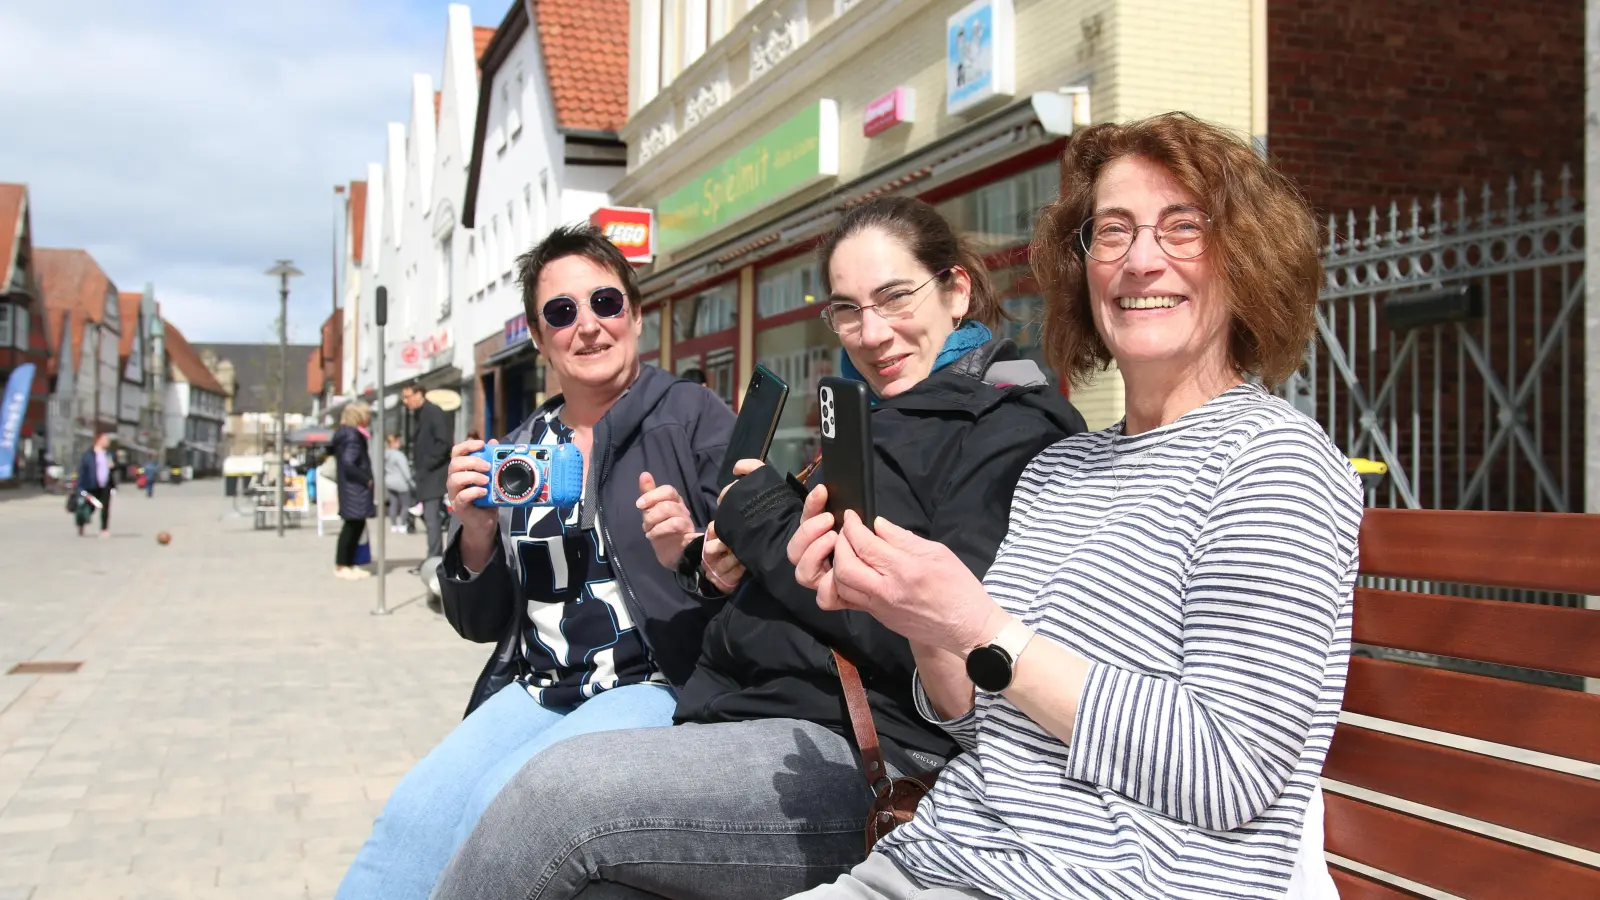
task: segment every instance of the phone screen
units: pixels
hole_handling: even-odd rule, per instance
[[[835,528],[842,527],[844,511],[855,510],[870,527],[875,518],[874,457],[870,423],[870,403],[866,385],[859,381],[829,376],[820,380],[819,391],[823,479],[828,489],[828,510],[835,516]]]
[[[787,384],[763,366],[757,365],[741,405],[719,473],[717,482],[719,489],[734,481],[733,467],[741,459],[765,459],[768,452],[789,392]]]

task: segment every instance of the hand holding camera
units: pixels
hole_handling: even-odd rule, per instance
[[[454,515],[461,527],[460,544],[462,563],[470,570],[481,571],[492,557],[498,522],[497,512],[492,508],[479,507],[475,501],[488,495],[490,463],[477,453],[481,450],[498,445],[496,441],[467,440],[455,445],[451,452],[451,459],[447,472],[446,493]]]

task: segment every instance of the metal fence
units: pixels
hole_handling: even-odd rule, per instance
[[[1569,169],[1563,168],[1551,198],[1543,175],[1535,174],[1524,191],[1514,178],[1498,193],[1486,182],[1472,199],[1463,188],[1449,201],[1443,196],[1328,218],[1324,260],[1326,279],[1317,314],[1317,333],[1300,372],[1282,388],[1283,395],[1321,423],[1345,454],[1384,462],[1389,475],[1368,493],[1368,505],[1404,508],[1569,511],[1582,509],[1583,395],[1584,212]],[[1584,598],[1572,595],[1366,578],[1368,586],[1580,607]],[[1443,311],[1432,321],[1395,315],[1396,298],[1449,289],[1470,300]],[[1571,687],[1566,676],[1498,667],[1501,676]],[[1459,669],[1458,661],[1406,658],[1410,661]]]

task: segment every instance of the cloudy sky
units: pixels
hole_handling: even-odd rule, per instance
[[[366,163],[383,160],[385,122],[408,120],[410,74],[424,71],[438,81],[443,59],[446,0],[276,0],[272,4],[182,0],[3,0],[0,17],[0,180],[29,183],[36,246],[88,248],[122,291],[153,283],[166,316],[195,341],[265,341],[275,339],[276,282],[261,274],[279,258],[291,258],[307,275],[291,282],[290,339],[311,343],[330,308],[334,185],[363,177]],[[474,23],[496,25],[507,3],[473,5]]]

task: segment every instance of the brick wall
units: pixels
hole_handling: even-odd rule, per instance
[[[1572,0],[1520,0],[1513,2],[1418,0],[1268,0],[1268,148],[1319,209],[1341,211],[1439,191],[1449,195],[1489,179],[1500,189],[1509,175],[1521,181],[1541,169],[1553,194],[1555,177],[1563,164],[1574,166],[1574,191],[1581,180],[1584,112],[1583,4]]]

